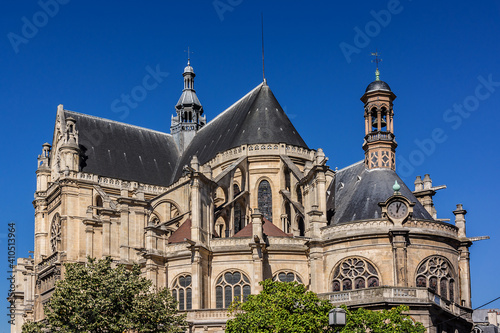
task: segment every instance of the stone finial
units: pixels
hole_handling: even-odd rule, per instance
[[[203,173],[208,179],[212,180],[212,167],[211,169],[210,165],[207,164],[203,166]]]
[[[252,221],[252,235],[255,240],[257,236],[261,241],[263,238],[263,216],[260,212],[258,208],[254,208],[252,215],[251,213]]]
[[[315,154],[316,161],[314,162],[318,165],[322,163],[325,157],[325,155],[322,148],[318,148],[317,152]]]
[[[393,186],[392,187],[395,194],[399,194],[399,189],[400,191],[401,187],[398,183],[396,179],[395,182]]]
[[[199,171],[199,163],[198,159],[196,155],[194,155],[191,160],[190,164],[191,168],[197,172]]]
[[[414,181],[415,187],[415,191],[419,191],[423,190],[423,182],[421,178],[421,176],[417,176],[415,182]]]
[[[462,238],[466,237],[466,223],[465,216],[467,213],[467,211],[463,209],[463,205],[461,204],[457,204],[457,210],[453,211],[453,213],[455,216],[455,225],[458,229],[458,236]]]
[[[425,174],[424,176],[423,183],[423,188],[427,190],[427,189],[431,189],[432,187],[432,181],[429,174]]]
[[[44,143],[42,146],[42,152],[39,156],[38,154],[38,169],[47,169],[49,168],[50,154],[51,145],[48,143]]]

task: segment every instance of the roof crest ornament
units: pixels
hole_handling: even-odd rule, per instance
[[[378,64],[383,61],[381,60],[383,59],[379,58],[380,54],[378,52],[376,48],[376,51],[370,54],[376,58],[371,61],[375,63],[376,63],[375,80],[376,81],[380,81],[380,73],[378,68]]]
[[[190,48],[189,45],[187,51],[185,49],[184,52],[187,52],[188,59],[187,65],[190,66],[190,54],[194,52],[190,51]]]

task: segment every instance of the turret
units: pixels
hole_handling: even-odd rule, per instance
[[[76,129],[76,120],[71,117],[67,117],[65,125],[65,131],[62,138],[63,142],[59,149],[61,161],[60,170],[63,174],[63,175],[68,176],[70,172],[79,172],[79,157],[80,151],[78,143],[78,132]]]
[[[190,60],[188,58],[188,63],[184,70],[183,76],[184,78],[184,88],[178,102],[175,107],[176,109],[176,116],[172,116],[171,123],[171,133],[181,153],[182,153],[194,137],[197,131],[203,127],[206,123],[206,118],[203,114],[203,108],[198,98],[194,89],[194,77],[196,76],[193,69],[190,64]]]
[[[44,143],[42,146],[42,153],[38,157],[38,165],[36,173],[37,175],[37,185],[36,192],[43,192],[47,190],[50,179],[51,172],[50,165],[50,153],[51,145],[48,143]]]
[[[367,169],[382,168],[387,168],[395,170],[395,150],[397,146],[394,135],[393,110],[393,102],[396,97],[386,82],[380,80],[380,74],[377,67],[375,81],[369,84],[361,100],[364,104],[365,132],[365,136],[363,146],[365,153],[365,165]]]

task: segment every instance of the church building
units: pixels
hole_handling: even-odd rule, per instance
[[[223,332],[228,317],[226,309],[234,299],[245,300],[248,295],[261,292],[259,282],[268,279],[299,282],[337,306],[344,304],[351,308],[386,309],[402,304],[408,305],[412,318],[423,323],[430,333],[469,333],[472,328],[471,291],[469,249],[475,239],[466,236],[466,211],[460,203],[454,212],[454,223],[439,219],[432,198],[444,186],[434,186],[429,175],[418,176],[410,188],[397,176],[395,161],[396,147],[397,114],[392,107],[396,96],[387,83],[379,79],[379,71],[362,95],[357,117],[360,121],[360,162],[332,171],[322,149],[309,147],[288,118],[265,80],[213,119],[207,119],[194,87],[195,73],[189,62],[183,73],[184,86],[171,120],[170,134],[68,110],[58,105],[52,142],[43,144],[36,171],[34,256],[19,259],[16,268],[17,290],[9,300],[16,307],[16,319],[11,332],[21,332],[21,325],[28,320],[40,321],[44,318],[43,306],[49,301],[57,280],[64,277],[64,262],[85,263],[88,256],[99,258],[110,256],[116,264],[140,263],[143,275],[157,286],[170,288],[190,324],[189,332]]]

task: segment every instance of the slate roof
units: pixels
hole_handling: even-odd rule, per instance
[[[64,114],[65,118],[70,116],[76,119],[76,128],[79,133],[79,144],[81,151],[80,165],[81,171],[96,174],[103,176],[163,186],[169,185],[171,177],[179,158],[179,153],[172,135],[114,121],[65,110]]]
[[[395,193],[392,188],[396,180],[401,186],[400,192],[412,202],[416,203],[413,209],[413,217],[417,219],[422,219],[433,220],[431,216],[414,196],[412,192],[393,170],[382,168],[367,170],[364,165],[364,161],[362,161],[337,171],[334,179],[328,189],[327,204],[327,209],[333,212],[332,224],[342,223],[360,220],[376,219],[381,217],[381,209],[378,203],[383,202]]]
[[[263,234],[267,236],[278,237],[292,237],[292,235],[284,232],[279,228],[276,226],[271,222],[264,218],[264,222],[262,227],[263,229]],[[252,237],[253,229],[252,231],[253,226],[252,223],[250,223],[246,225],[246,226],[233,236],[234,237],[239,238],[248,237]]]
[[[198,98],[194,90],[192,89],[184,89],[176,105],[177,108],[179,108],[183,105],[197,105],[201,106],[201,103]]]
[[[285,143],[309,149],[308,147],[286,115],[267,84],[262,83],[199,130],[194,138],[184,152],[176,172],[171,181],[178,179],[182,172],[182,166],[189,164],[193,156],[197,156],[200,164],[204,164],[221,152],[245,144],[272,143]]]
[[[81,171],[108,177],[157,185],[166,186],[176,181],[182,175],[182,167],[189,164],[193,156],[197,155],[202,165],[221,152],[245,144],[272,143],[284,143],[306,148],[308,147],[288,118],[268,86],[264,83],[259,85],[237,102],[220,114],[201,129],[181,157],[172,135],[123,123],[66,110],[63,116],[76,118],[76,128],[79,133],[79,142],[81,150]],[[185,90],[180,98],[189,97],[191,90]],[[199,103],[195,94],[191,94],[197,99],[191,102]]]

